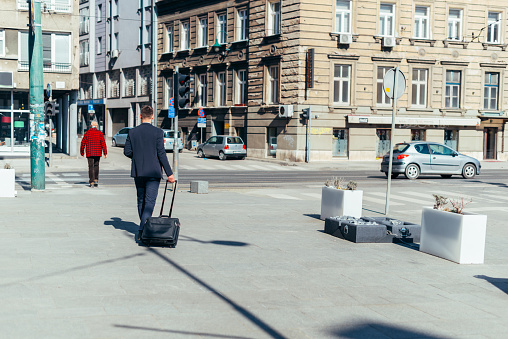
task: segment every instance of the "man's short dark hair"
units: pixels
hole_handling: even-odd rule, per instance
[[[141,118],[144,119],[150,118],[153,114],[153,108],[147,105],[146,105],[141,108]]]

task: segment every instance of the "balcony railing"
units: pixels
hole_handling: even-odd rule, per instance
[[[52,63],[44,62],[43,65],[43,71],[46,72],[66,73],[70,73],[71,71],[71,66],[73,66],[69,63]],[[27,61],[18,61],[18,70],[23,71],[29,71],[29,62]]]
[[[61,12],[70,13],[72,10],[72,6],[70,1],[69,0],[69,4],[62,4],[54,3],[53,4],[51,0],[42,0],[41,3],[41,11],[47,10],[45,11]],[[25,0],[17,0],[17,8],[21,10],[27,10],[29,9],[29,5],[27,1]]]

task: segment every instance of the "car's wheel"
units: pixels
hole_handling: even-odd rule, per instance
[[[406,177],[407,178],[411,180],[417,179],[418,178],[420,174],[420,170],[417,164],[409,164],[406,168],[404,173]]]
[[[462,174],[463,178],[467,179],[471,179],[475,177],[476,173],[476,169],[475,165],[471,164],[472,163],[468,163],[463,167]]]
[[[394,179],[398,177],[399,175],[399,173],[392,173],[391,178]],[[384,173],[386,177],[388,177],[388,173],[386,172]]]
[[[238,159],[243,160],[245,160],[246,157],[244,156],[242,156]]]
[[[446,174],[442,174],[441,177],[445,179],[448,179],[452,177],[452,175]]]
[[[227,157],[226,156],[221,150],[219,153],[219,159],[222,160],[226,160]]]
[[[115,147],[117,146],[117,143],[115,139],[112,139],[112,146]]]
[[[199,158],[204,158],[205,156],[205,155],[202,149],[198,149],[197,154]]]
[[[183,151],[183,149],[179,149],[179,153],[182,153]]]

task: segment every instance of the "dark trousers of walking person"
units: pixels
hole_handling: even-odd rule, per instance
[[[160,182],[161,178],[143,177],[134,177],[137,193],[137,198],[138,212],[140,219],[140,230],[142,229],[147,219],[152,216],[153,211],[155,206]]]
[[[89,182],[92,186],[94,183],[98,183],[99,175],[99,167],[100,157],[98,156],[92,156],[87,158],[88,162],[89,176]]]

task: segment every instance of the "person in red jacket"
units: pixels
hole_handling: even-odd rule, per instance
[[[84,156],[84,152],[86,147],[86,156],[88,160],[89,178],[90,187],[98,187],[99,171],[99,162],[103,152],[106,159],[107,157],[107,149],[103,134],[97,128],[99,124],[95,121],[91,122],[91,127],[84,135],[81,144],[80,150],[81,156]]]

